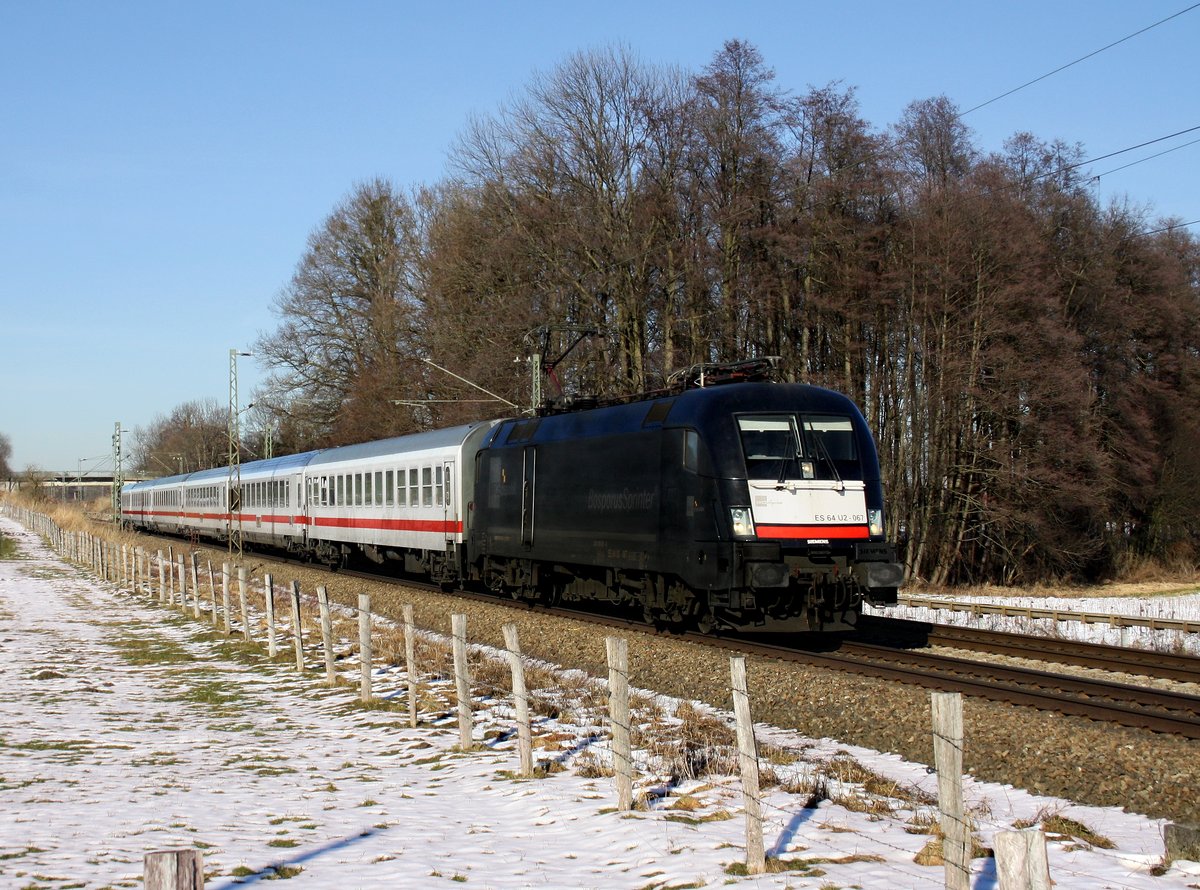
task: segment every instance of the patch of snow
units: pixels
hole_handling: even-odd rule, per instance
[[[0,853],[0,883],[10,886],[138,887],[147,851],[183,846],[201,846],[210,890],[267,877],[273,868],[298,869],[289,887],[373,887],[463,885],[482,888],[583,887],[855,886],[867,890],[943,886],[943,868],[913,862],[929,836],[909,833],[917,816],[936,816],[922,796],[936,794],[936,779],[924,765],[827,739],[807,740],[773,727],[759,727],[762,742],[805,751],[805,761],[776,768],[795,779],[823,764],[848,759],[917,791],[880,813],[845,805],[858,793],[851,781],[811,809],[802,796],[774,788],[763,794],[766,846],[771,856],[793,862],[798,870],[753,877],[731,877],[725,869],[743,861],[745,840],[737,778],[684,783],[632,814],[617,813],[611,779],[582,777],[570,768],[583,750],[603,760],[609,753],[595,726],[542,718],[537,732],[560,737],[551,753],[569,768],[538,779],[518,780],[511,706],[501,701],[477,701],[474,752],[459,751],[454,716],[410,730],[406,712],[362,709],[355,702],[356,684],[330,689],[315,670],[301,676],[284,664],[232,656],[209,628],[103,582],[62,561],[16,523],[0,518],[0,530],[20,543],[21,559],[0,561]],[[1059,888],[1184,888],[1196,873],[1180,862],[1161,878],[1149,874],[1162,855],[1161,822],[1111,808],[1083,807],[966,777],[963,788],[984,845],[996,831],[1049,810],[1077,820],[1114,841],[1114,851],[1056,838],[1049,843],[1050,871]],[[974,859],[974,886],[995,887],[994,860]],[[406,682],[402,669],[376,672],[398,691]],[[678,806],[686,794],[696,809]]]

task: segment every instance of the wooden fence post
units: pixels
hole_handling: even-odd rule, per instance
[[[303,627],[301,612],[301,594],[299,581],[293,580],[291,584],[291,598],[294,647],[296,662],[296,668],[298,672],[303,672],[305,668],[304,662],[302,633]]]
[[[264,577],[264,594],[267,628],[268,654],[270,658],[275,658],[277,654],[277,646],[275,622],[275,614],[273,590],[273,579],[271,574],[267,573]]]
[[[224,631],[227,636],[232,633],[232,620],[230,608],[230,594],[231,572],[229,562],[222,562],[222,600],[224,616]]]
[[[193,551],[190,555],[190,567],[193,597],[193,617],[198,620],[201,618],[201,607],[199,577],[198,566],[198,554]]]
[[[943,853],[945,872],[945,885],[948,890],[969,890],[971,841],[965,818],[962,792],[963,740],[962,698],[960,693],[931,692],[931,703],[935,765],[938,777],[938,795],[943,841]]]
[[[453,613],[452,621],[453,648],[460,746],[464,750],[468,750],[472,745],[473,722],[469,668],[467,661],[466,636],[467,616],[463,613]]]
[[[404,629],[406,672],[408,680],[409,727],[415,728],[417,724],[417,667],[415,657],[415,630],[413,608],[412,604],[403,604],[402,610]]]
[[[166,585],[166,580],[163,551],[160,548],[157,552],[157,563],[159,582],[159,600],[160,604],[166,604],[167,600]]]
[[[331,686],[336,685],[336,677],[332,633],[332,621],[327,590],[325,586],[318,586],[317,593],[320,615],[326,677],[327,684]]]
[[[186,611],[188,603],[187,596],[185,565],[184,555],[181,552],[177,557],[176,569],[178,573],[178,580],[180,596],[180,607],[181,611]]]
[[[172,545],[168,545],[167,552],[167,565],[169,570],[168,581],[168,605],[175,606],[175,559]]]
[[[214,572],[211,560],[206,560],[212,607],[211,617],[213,626],[217,628],[219,620],[219,613],[217,595],[217,591]]]
[[[1051,886],[1044,833],[1036,828],[1022,830],[1002,831],[995,833],[993,845],[995,854],[999,890],[1050,890]]]
[[[761,804],[759,798],[759,772],[757,751],[749,700],[745,658],[739,656],[730,658],[732,689],[735,713],[746,827],[746,867],[749,874],[762,874],[765,870],[765,852],[763,838]]]
[[[360,688],[360,695],[362,703],[369,703],[371,696],[372,647],[371,635],[370,594],[358,594],[359,625],[359,642],[361,667]]]
[[[243,625],[243,634],[245,641],[250,642],[252,639],[252,635],[249,620],[247,594],[247,569],[243,566],[238,565],[237,570],[241,618]]]
[[[630,744],[630,725],[628,679],[628,657],[627,642],[624,638],[606,637],[606,648],[609,673],[609,708],[613,764],[619,811],[628,811],[632,810],[632,764]]]
[[[143,890],[203,890],[204,885],[203,862],[201,852],[196,849],[175,849],[147,853],[144,857]]]
[[[513,691],[518,728],[518,740],[520,771],[521,776],[529,777],[533,775],[532,742],[527,689],[525,679],[517,626],[513,623],[505,623],[502,629],[512,676]]]

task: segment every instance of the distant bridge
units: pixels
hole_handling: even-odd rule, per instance
[[[46,496],[53,500],[68,502],[90,501],[100,498],[108,498],[111,494],[114,477],[112,473],[88,472],[67,472],[38,472],[34,478],[27,476],[6,480],[0,480],[0,490],[13,491],[20,491],[31,487],[40,488]],[[123,477],[126,482],[141,481],[151,477],[139,474],[127,474]]]

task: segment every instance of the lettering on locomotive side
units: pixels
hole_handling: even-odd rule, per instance
[[[657,493],[652,490],[633,491],[626,489],[619,491],[598,491],[594,489],[589,489],[587,497],[587,510],[596,512],[641,510],[646,511],[654,509],[657,504]]]
[[[820,523],[841,523],[845,524],[852,523],[866,523],[866,518],[861,514],[840,514],[818,513],[813,515],[813,521]]]

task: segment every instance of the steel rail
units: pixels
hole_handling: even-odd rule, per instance
[[[1009,632],[935,624],[904,619],[864,616],[861,631],[864,639],[895,636],[924,644],[1013,656],[1183,682],[1200,683],[1200,658],[1195,656],[1013,633]]]

